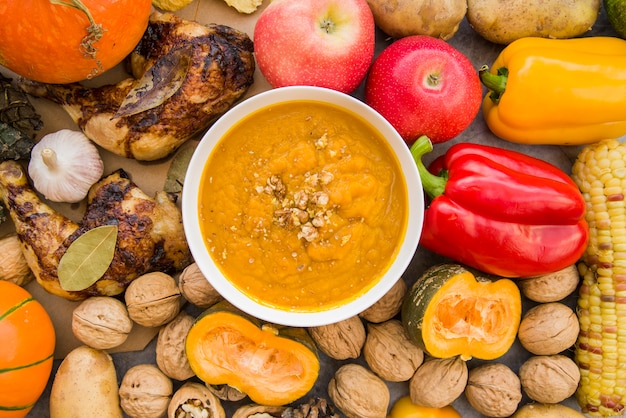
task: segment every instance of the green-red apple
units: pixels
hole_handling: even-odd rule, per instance
[[[444,40],[424,35],[415,35],[402,38],[392,43],[381,52],[372,65],[365,84],[365,101],[389,121],[409,145],[422,135],[428,136],[433,143],[445,142],[457,136],[471,124],[479,111],[482,101],[482,86],[476,69],[468,58]]]
[[[375,44],[375,26],[373,16],[366,0],[273,0],[261,13],[256,23],[254,31],[254,49],[259,69],[272,87],[280,87],[292,85],[310,85],[329,88],[348,93],[356,89],[365,77],[373,59]]]

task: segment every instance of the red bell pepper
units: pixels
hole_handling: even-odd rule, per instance
[[[443,169],[439,176],[426,169],[421,158],[433,149],[428,137],[421,137],[411,146],[411,152],[417,164],[424,190],[430,198],[425,214],[420,243],[426,249],[487,273],[510,278],[532,277],[557,271],[577,262],[586,248],[589,232],[584,216],[585,202],[576,184],[559,168],[542,160],[517,152],[478,144],[460,143],[454,145],[434,163]]]

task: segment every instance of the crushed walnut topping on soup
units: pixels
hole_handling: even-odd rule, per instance
[[[329,309],[352,300],[376,284],[389,267],[397,253],[405,231],[408,217],[406,185],[398,162],[389,145],[371,125],[357,116],[330,105],[312,101],[294,101],[261,109],[234,126],[220,139],[203,171],[200,205],[200,221],[207,248],[223,273],[235,286],[262,304],[287,310],[304,312]]]

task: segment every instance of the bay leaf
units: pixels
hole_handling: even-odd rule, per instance
[[[179,150],[173,158],[167,173],[164,188],[164,190],[169,193],[178,193],[182,191],[182,187],[188,166],[195,149],[194,147],[184,147]]]
[[[154,63],[154,65],[148,69],[127,95],[116,113],[115,117],[120,117],[133,115],[156,107],[162,104],[179,90],[187,74],[191,64],[192,49],[191,45],[187,45],[172,50]]]
[[[114,225],[104,225],[89,230],[76,239],[68,248],[59,263],[57,272],[61,288],[67,291],[78,291],[83,290],[90,286],[103,276],[113,260],[117,239],[118,231],[118,227]]]

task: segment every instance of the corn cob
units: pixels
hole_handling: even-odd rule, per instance
[[[586,201],[586,219],[589,225],[590,239],[585,253],[578,266],[582,281],[579,292],[577,313],[580,325],[580,332],[575,349],[575,359],[582,374],[576,397],[583,412],[591,416],[623,416],[626,400],[626,209],[624,195],[626,188],[626,144],[612,139],[587,146],[582,150],[573,166],[572,177],[579,187]]]

